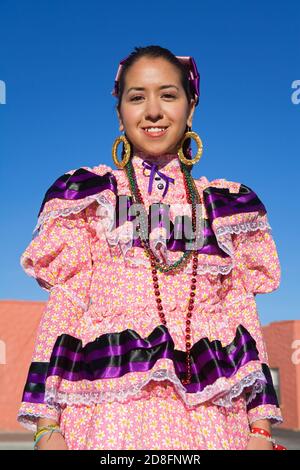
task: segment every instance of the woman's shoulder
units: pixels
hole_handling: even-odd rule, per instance
[[[99,197],[101,193],[111,193],[112,197],[116,193],[117,181],[115,176],[111,167],[105,164],[100,164],[95,166],[85,166],[69,169],[55,178],[45,192],[38,214],[38,221],[34,231],[36,231],[44,222],[50,218],[56,218],[62,216],[66,217],[72,214],[78,214]]]
[[[107,174],[105,173],[109,173],[113,174],[114,170],[108,165],[104,164],[101,163],[101,164],[93,166],[82,166],[65,171],[62,175],[57,178],[61,178],[69,176],[68,175],[72,176],[74,175],[85,174],[88,176],[93,177],[93,175],[96,175],[101,176]]]
[[[200,194],[202,203],[208,218],[214,219],[218,217],[224,219],[224,217],[239,214],[241,221],[249,217],[245,214],[256,213],[255,217],[259,213],[263,215],[266,214],[267,210],[260,197],[255,190],[241,182],[229,180],[225,178],[217,178],[210,180],[204,176],[194,180],[195,182]]]
[[[98,165],[90,166],[85,166],[79,167],[87,171],[94,173],[98,175],[103,175],[109,172],[111,173],[115,172],[114,171],[111,166],[108,165],[103,163],[99,163]],[[76,170],[72,170],[71,169],[72,173],[78,170],[79,169],[74,169]]]
[[[207,188],[213,188],[228,189],[230,193],[235,193],[239,192],[242,183],[234,181],[228,180],[225,178],[215,178],[211,180],[209,179],[205,176],[201,176],[197,178],[194,178],[196,184],[200,189],[204,190]]]

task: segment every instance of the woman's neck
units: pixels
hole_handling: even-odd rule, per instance
[[[139,150],[135,147],[133,145],[133,156],[137,157],[139,159],[154,163],[159,167],[165,166],[166,165],[174,160],[178,160],[178,155],[176,152],[172,153],[164,153],[160,155],[154,155],[150,153]]]

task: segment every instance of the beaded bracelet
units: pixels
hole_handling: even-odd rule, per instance
[[[267,441],[273,442],[273,445],[275,442],[271,435],[266,429],[253,427],[254,428],[251,428],[250,436],[261,437],[265,439],[267,439]]]
[[[266,430],[262,428],[254,427],[251,428],[250,436],[259,437],[259,438],[263,438],[273,443],[273,445],[275,444],[275,440],[273,439],[272,438],[270,433]]]
[[[252,427],[251,430],[252,433],[258,433],[265,436],[266,437],[267,437],[271,438],[271,434],[266,430],[262,428],[256,427]]]
[[[287,450],[287,448],[279,444],[276,444],[274,439],[272,439],[271,434],[267,431],[266,430],[261,428],[254,427],[252,428],[251,429],[250,436],[259,437],[264,438],[269,441],[272,442],[273,446],[273,450]]]

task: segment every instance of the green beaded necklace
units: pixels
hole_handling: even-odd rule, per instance
[[[147,240],[148,236],[148,232],[146,228],[148,225],[148,217],[142,195],[138,187],[135,171],[131,160],[131,158],[125,167],[126,173],[134,200],[134,202],[139,204],[142,209],[142,214],[138,210],[136,214],[140,216],[140,223],[137,227],[137,231],[141,233],[139,237],[148,257],[153,256],[154,255]],[[185,165],[180,161],[181,170],[184,176],[184,182],[188,201],[192,206],[192,225],[194,233],[196,232],[197,239],[199,235],[199,228],[200,224],[196,225],[196,210],[197,204],[200,204],[200,196],[194,180]],[[163,263],[155,265],[155,268],[161,272],[178,272],[179,268],[183,268],[188,262],[193,254],[192,250],[185,250],[184,254],[174,263],[170,265]]]

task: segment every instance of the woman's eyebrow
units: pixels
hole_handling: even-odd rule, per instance
[[[127,90],[127,95],[130,91],[134,90],[138,91],[142,91],[146,89],[143,87],[132,87]],[[179,89],[176,85],[168,84],[167,85],[163,85],[158,88],[160,89],[164,89],[172,87],[176,88],[178,91]]]

